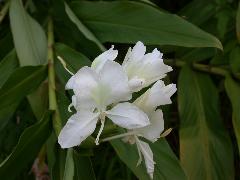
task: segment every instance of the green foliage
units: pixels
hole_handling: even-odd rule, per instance
[[[25,166],[34,159],[39,151],[39,150],[46,140],[50,134],[51,130],[50,116],[50,112],[47,112],[44,116],[41,121],[34,125],[26,129],[21,136],[18,143],[11,154],[0,164],[0,177],[4,179],[14,179]],[[10,173],[7,171],[11,169],[14,169],[14,173]]]
[[[24,8],[21,0],[12,0],[11,3],[9,12],[11,27],[12,32],[15,46],[20,63],[21,66],[32,65],[39,65],[46,64],[47,60],[47,43],[45,33],[40,25],[33,19],[28,15]]]
[[[136,166],[139,157],[136,146],[125,143],[120,139],[102,143],[98,147],[94,143],[94,134],[85,140],[80,146],[69,149],[61,149],[57,142],[56,127],[60,124],[64,125],[71,115],[67,110],[71,100],[72,93],[65,90],[65,84],[71,76],[65,69],[57,57],[61,57],[70,71],[76,73],[82,66],[90,66],[94,58],[113,44],[119,50],[118,61],[123,58],[129,46],[141,41],[148,45],[148,49],[158,48],[164,53],[164,62],[174,68],[167,80],[175,82],[178,87],[177,95],[173,96],[173,104],[167,107],[167,113],[164,113],[165,127],[170,127],[174,129],[166,138],[162,138],[151,145],[154,155],[155,167],[154,180],[180,180],[184,179],[195,180],[201,179],[212,180],[231,180],[240,178],[240,73],[240,3],[236,0],[175,0],[171,1],[147,0],[132,1],[128,0],[95,1],[49,0],[5,0],[0,2],[0,179],[34,179],[46,177],[55,180],[119,180],[150,179],[146,171],[145,163]],[[101,138],[108,137],[122,130],[107,122]],[[135,93],[133,97],[138,98],[139,93]],[[53,109],[52,113],[47,109]],[[101,128],[97,123],[97,129]]]
[[[172,151],[168,144],[165,140],[161,140],[151,145],[152,150],[154,154],[156,165],[155,169],[156,168],[154,176],[154,179],[158,180],[159,179],[175,179],[184,180],[187,178],[186,177],[177,159],[177,158]],[[122,160],[122,161],[126,163],[127,165],[134,173],[140,180],[148,180],[150,179],[148,175],[145,170],[145,168],[143,164],[136,166],[138,161],[138,154],[136,149],[134,146],[136,145],[127,145],[120,140],[115,140],[111,142],[111,143],[114,148],[116,152]]]
[[[177,16],[162,12],[150,6],[147,6],[141,3],[131,2],[127,1],[123,2],[80,2],[71,3],[72,9],[81,20],[88,25],[102,42],[107,42],[107,41],[124,43],[135,42],[142,39],[146,44],[173,45],[192,47],[216,47],[221,49],[222,46],[218,39],[207,33]],[[107,10],[111,8],[111,12]]]
[[[229,179],[227,178],[233,179],[234,175],[233,168],[233,154],[230,139],[226,131],[223,126],[220,114],[218,108],[218,101],[217,90],[208,75],[193,72],[189,67],[184,67],[181,71],[178,83],[178,103],[181,121],[180,130],[180,158],[186,173],[190,179]],[[221,172],[221,169],[225,169],[226,171]],[[228,157],[224,155],[228,153]]]

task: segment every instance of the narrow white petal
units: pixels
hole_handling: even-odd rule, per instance
[[[110,61],[108,60],[112,61],[115,60],[118,54],[118,51],[116,50],[114,50],[114,46],[113,45],[110,49],[104,52],[97,57],[96,57],[92,63],[92,66],[90,66],[98,72],[100,71],[106,62],[106,61]]]
[[[116,62],[112,61],[109,61],[105,63],[103,67],[99,73],[100,79],[102,85],[105,86],[109,87],[109,90],[104,92],[106,94],[108,94],[108,100],[107,105],[111,104],[112,103],[116,103],[122,101],[126,101],[131,99],[131,93],[130,89],[128,85],[128,78],[126,74],[123,70],[122,66]]]
[[[131,55],[131,59],[134,61],[137,61],[142,59],[146,51],[146,47],[144,45],[141,41],[138,41],[134,47],[133,47]]]
[[[151,141],[154,142],[159,138],[160,138],[160,134],[163,132],[164,128],[164,122],[162,110],[157,110],[150,115],[152,116],[149,116],[150,122],[151,124],[142,128],[135,129],[136,134],[138,134]]]
[[[121,103],[112,108],[111,110],[107,111],[106,110],[107,117],[111,119],[114,123],[124,128],[129,129],[133,129],[143,127],[149,125],[150,123],[147,115],[136,106],[130,103],[126,102],[127,103]]]
[[[58,142],[61,146],[63,148],[68,148],[79,145],[82,141],[83,141],[90,135],[94,132],[98,118],[99,113],[94,113],[87,111],[80,111],[70,117],[66,124],[61,131],[58,137]]]
[[[142,153],[145,161],[146,168],[148,173],[151,178],[152,179],[153,179],[154,169],[154,165],[155,163],[153,159],[153,153],[149,145],[146,143],[142,141],[137,138],[136,137],[136,142],[138,147]]]
[[[122,65],[123,66],[127,65],[127,64],[129,61],[131,57],[132,50],[131,47],[130,47],[127,52],[126,54],[123,62]]]

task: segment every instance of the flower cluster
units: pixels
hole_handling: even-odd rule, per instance
[[[164,125],[163,114],[161,110],[157,109],[159,106],[172,103],[170,98],[176,91],[176,84],[165,85],[161,79],[167,75],[165,74],[173,70],[170,66],[163,64],[162,54],[156,48],[150,53],[145,54],[146,48],[142,42],[137,42],[133,49],[129,48],[122,65],[114,61],[118,55],[118,51],[114,50],[113,46],[95,59],[90,67],[84,66],[75,74],[70,78],[66,85],[66,89],[72,89],[74,93],[72,97],[72,102],[69,109],[73,106],[76,110],[75,114],[71,116],[62,130],[58,138],[58,141],[62,148],[69,148],[78,145],[94,132],[97,123],[100,122],[101,126],[96,138],[95,144],[99,145],[99,138],[103,130],[106,117],[119,126],[126,129],[126,133],[105,139],[113,139],[119,137],[124,137],[123,140],[131,144],[136,144],[139,154],[139,158],[138,165],[141,161],[143,155],[148,173],[153,179],[154,165],[153,154],[148,144],[138,137],[142,137],[154,143],[160,136],[164,129]],[[132,94],[141,90],[149,85],[154,84],[150,88],[132,103],[126,102],[132,99]]]

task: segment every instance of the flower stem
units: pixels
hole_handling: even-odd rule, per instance
[[[10,1],[7,1],[4,5],[0,12],[0,25],[3,20],[8,11],[10,5]]]
[[[201,64],[197,63],[193,63],[192,65],[193,69],[200,71],[209,73],[217,75],[224,76],[224,78],[227,74],[228,75],[232,73],[231,71],[225,68],[222,68],[209,65]],[[163,61],[168,65],[180,67],[182,67],[187,63],[185,62],[180,60],[166,59]],[[233,74],[236,79],[240,80],[240,75],[238,72],[237,74]]]
[[[60,133],[61,129],[61,121],[60,116],[57,105],[56,95],[55,88],[56,90],[55,81],[55,76],[54,61],[53,48],[54,42],[53,23],[52,19],[53,18],[49,17],[48,26],[48,72],[49,98],[49,110],[53,110],[55,111],[53,115],[53,125],[55,132],[58,135]]]

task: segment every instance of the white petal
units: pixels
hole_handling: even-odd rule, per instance
[[[75,104],[73,101],[73,105],[76,107],[85,109],[92,108],[96,107],[96,103],[93,98],[93,94],[95,89],[98,88],[99,82],[99,78],[95,71],[92,69],[88,67],[83,67],[70,79],[66,86],[70,87],[70,84],[74,92],[75,96],[76,97],[73,97],[75,101]]]
[[[146,47],[144,45],[141,41],[138,41],[134,47],[133,47],[131,55],[131,59],[134,61],[137,61],[142,59],[146,51]]]
[[[99,72],[102,68],[106,62],[106,61],[110,61],[108,60],[112,61],[115,60],[118,54],[118,51],[116,50],[114,50],[114,46],[113,45],[110,49],[104,52],[97,57],[96,57],[92,63],[92,66],[90,66],[96,70],[96,72]]]
[[[150,85],[156,81],[161,79],[165,77],[167,72],[168,74],[172,69],[171,67],[165,64],[164,63],[162,58],[163,54],[159,51],[155,49],[150,53],[144,55],[146,48],[141,42],[139,42],[134,46],[133,51],[129,50],[125,58],[123,65],[123,67],[127,74],[131,85],[135,78],[139,79],[143,79],[144,83],[140,86],[136,88],[133,87],[131,90],[134,92],[141,90],[141,89]]]
[[[145,79],[142,79],[137,77],[133,77],[129,82],[129,86],[131,91],[134,92],[140,91],[142,89],[144,82],[145,84]]]
[[[175,93],[177,89],[175,84],[170,84],[166,86],[165,86],[163,81],[159,80],[153,86],[137,99],[135,100],[134,104],[135,104],[143,110],[148,113],[155,110],[158,106],[162,105],[171,104],[172,102],[170,98]]]
[[[151,178],[152,179],[153,179],[154,169],[154,165],[155,163],[153,159],[153,153],[149,145],[146,143],[142,141],[137,138],[136,137],[136,141],[137,147],[142,153],[144,157],[146,168],[148,173]]]
[[[112,61],[107,61],[99,73],[100,78],[101,82],[102,85],[105,86],[109,87],[109,91],[103,92],[106,94],[108,94],[108,100],[107,105],[111,104],[112,103],[117,103],[117,102],[130,100],[132,96],[131,95],[130,89],[128,85],[128,78],[124,71],[123,70],[122,66],[116,62]]]
[[[110,110],[108,111],[106,111],[107,117],[111,119],[114,123],[124,128],[129,129],[133,129],[143,127],[149,125],[150,123],[147,115],[136,106],[130,103],[126,102],[127,103],[122,103],[118,104]]]
[[[160,134],[163,132],[164,128],[164,123],[163,114],[161,110],[157,110],[150,115],[152,116],[149,116],[150,122],[151,124],[142,128],[135,129],[134,131],[138,134],[151,141],[154,142],[159,138],[160,138]]]
[[[75,80],[75,76],[72,76],[68,81],[66,84],[65,88],[66,90],[69,89],[73,89],[74,87]]]
[[[130,47],[127,52],[125,56],[124,60],[122,64],[122,66],[125,66],[128,62],[130,60],[132,51],[131,47]]]
[[[58,142],[61,146],[63,148],[68,148],[79,145],[82,141],[84,141],[87,137],[93,133],[96,127],[97,119],[98,121],[98,116],[99,114],[86,111],[80,111],[82,112],[78,112],[70,117],[66,124],[61,131],[58,137]]]

